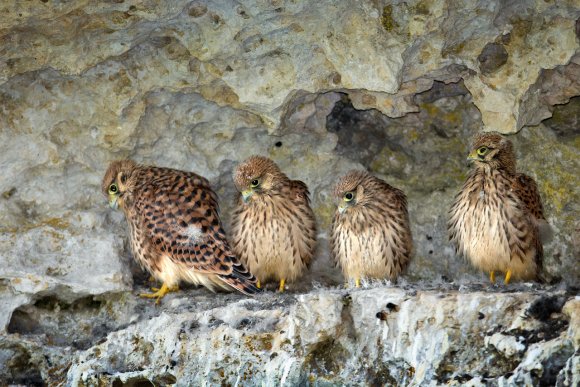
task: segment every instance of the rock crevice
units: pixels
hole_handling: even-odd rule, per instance
[[[450,203],[466,176],[465,158],[470,136],[483,128],[509,134],[517,152],[518,168],[536,179],[555,238],[545,245],[544,272],[563,289],[578,289],[580,279],[579,179],[580,11],[575,0],[456,1],[246,1],[242,3],[181,0],[130,0],[102,2],[4,2],[0,7],[0,303],[0,383],[28,384],[61,383],[165,384],[228,381],[234,384],[258,380],[275,384],[330,384],[497,383],[578,383],[578,343],[576,302],[572,294],[561,295],[550,288],[507,287],[508,293],[459,292],[448,284],[479,284],[483,278],[448,245],[446,225]],[[138,162],[194,171],[208,178],[220,198],[221,214],[227,229],[235,191],[230,174],[237,163],[254,153],[271,157],[291,179],[301,179],[308,185],[320,232],[318,252],[308,275],[285,296],[263,296],[254,301],[191,290],[156,309],[129,293],[150,284],[131,258],[123,214],[111,212],[99,189],[108,162],[129,157]],[[332,289],[343,280],[328,258],[328,231],[335,208],[329,193],[338,177],[350,169],[365,169],[406,192],[415,246],[413,260],[398,289],[378,287],[350,293]],[[533,327],[522,328],[524,305],[554,297],[565,306],[542,317],[532,310]],[[546,317],[557,325],[552,334],[544,327]],[[404,287],[415,282],[415,294]]]

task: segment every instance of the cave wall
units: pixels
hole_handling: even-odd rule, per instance
[[[338,175],[354,168],[367,169],[407,192],[416,252],[404,281],[415,284],[439,282],[460,284],[485,282],[485,276],[471,269],[448,245],[445,227],[448,207],[467,173],[465,158],[470,137],[480,129],[501,131],[515,143],[519,169],[537,179],[554,237],[545,247],[545,272],[557,286],[577,287],[580,276],[579,176],[580,58],[580,9],[575,1],[372,1],[350,2],[320,1],[152,1],[61,2],[49,1],[4,2],[0,7],[0,175],[0,364],[19,358],[0,378],[30,380],[45,379],[48,366],[40,360],[44,345],[71,350],[50,352],[52,361],[66,363],[113,331],[136,322],[129,317],[142,307],[129,291],[146,285],[146,277],[132,262],[123,215],[110,211],[99,185],[109,161],[128,157],[140,162],[195,171],[209,178],[221,200],[222,216],[227,226],[235,190],[230,175],[235,164],[254,153],[272,157],[291,178],[303,180],[309,185],[320,231],[318,255],[307,278],[291,290],[304,293],[316,286],[333,287],[343,282],[339,272],[330,266],[326,235],[334,209],[329,195]],[[75,345],[59,331],[68,318],[85,325],[88,333],[75,336]],[[39,324],[40,310],[50,310],[55,324]],[[36,373],[24,365],[43,364]]]

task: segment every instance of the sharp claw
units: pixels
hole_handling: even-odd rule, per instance
[[[153,288],[151,289],[155,292],[153,293],[142,293],[141,292],[140,297],[149,298],[156,298],[156,304],[159,304],[161,299],[168,293],[177,291],[179,289],[177,285],[176,285],[169,287],[165,284],[163,284],[161,288],[157,289],[158,288]]]

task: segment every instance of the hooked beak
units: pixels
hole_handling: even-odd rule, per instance
[[[118,208],[118,196],[114,195],[109,195],[109,205],[112,209],[117,210]]]
[[[250,199],[250,198],[253,194],[253,191],[251,190],[246,190],[241,192],[244,203],[248,203]]]
[[[477,150],[474,150],[468,155],[467,160],[469,162],[477,160],[479,160],[479,158],[477,154]]]
[[[343,214],[346,210],[348,206],[344,203],[342,203],[338,205],[338,210],[340,214]]]

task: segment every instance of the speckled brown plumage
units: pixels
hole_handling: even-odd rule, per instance
[[[468,159],[475,164],[462,189],[457,195],[451,208],[448,226],[451,240],[458,252],[468,258],[474,266],[490,273],[490,279],[494,281],[494,270],[506,273],[506,284],[512,278],[522,280],[536,280],[542,268],[543,249],[539,233],[540,226],[547,225],[543,212],[541,201],[535,181],[529,176],[516,172],[516,160],[511,141],[496,132],[476,134]]]
[[[356,280],[357,287],[361,278],[387,279],[394,280],[404,271],[410,262],[412,250],[412,236],[409,223],[406,195],[402,191],[393,187],[384,181],[363,171],[352,171],[341,177],[335,188],[334,195],[338,207],[332,225],[330,242],[333,255],[337,264],[341,267],[345,278]]]
[[[233,175],[234,183],[240,193],[238,199],[232,222],[232,235],[234,251],[262,283],[272,280],[280,282],[280,290],[284,290],[284,281],[293,282],[299,279],[308,267],[314,254],[316,242],[316,225],[314,215],[309,203],[309,191],[303,182],[289,179],[271,159],[259,156],[252,156],[238,166]]]
[[[252,294],[259,290],[255,286],[255,279],[238,260],[229,247],[219,218],[217,197],[206,179],[194,173],[165,168],[139,165],[129,160],[113,162],[109,167],[102,182],[102,191],[108,196],[112,207],[120,207],[124,213],[130,226],[131,245],[134,256],[138,263],[158,280],[163,282],[164,288],[175,289],[180,281],[204,285],[213,291],[217,288],[228,290],[236,289],[245,294]],[[161,297],[165,294],[157,294]]]

